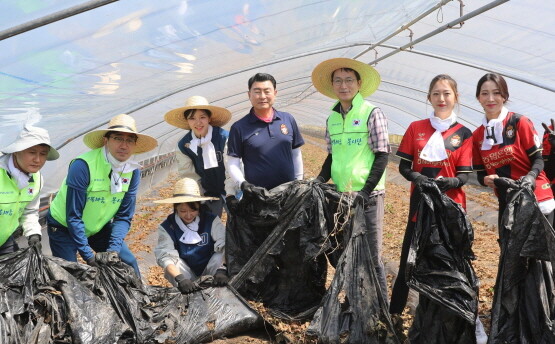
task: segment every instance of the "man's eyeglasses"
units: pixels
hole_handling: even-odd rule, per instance
[[[120,144],[126,143],[127,145],[132,146],[136,144],[137,139],[135,138],[129,138],[131,137],[126,138],[121,136],[111,136],[112,140],[113,139]]]
[[[344,83],[348,86],[352,86],[358,80],[350,78],[345,79],[341,79],[337,78],[338,79],[333,79],[333,82],[334,86],[340,86]]]

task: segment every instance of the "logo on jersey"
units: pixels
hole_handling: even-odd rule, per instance
[[[287,135],[288,133],[288,129],[286,125],[285,124],[281,124],[280,129],[282,133],[282,134]]]
[[[505,134],[507,138],[511,139],[514,138],[515,134],[515,130],[513,126],[512,125],[508,125],[505,130]]]
[[[541,188],[545,190],[550,189],[551,187],[549,183],[544,183],[546,184],[541,185]]]
[[[352,123],[353,126],[360,126],[361,124],[361,120],[359,119],[354,119]]]
[[[461,137],[458,135],[453,135],[450,140],[451,145],[454,147],[459,147],[461,144]]]
[[[209,240],[208,233],[202,233],[201,235],[200,233],[201,240],[202,241],[198,243],[197,246],[204,246],[208,244],[209,242]]]
[[[29,195],[33,195],[33,190],[35,189],[31,188],[28,188],[27,193]]]
[[[534,134],[534,142],[537,148],[540,148],[541,146],[541,142],[539,136],[536,134]]]
[[[417,141],[422,140],[424,140],[425,133],[418,133],[418,137],[416,139]]]

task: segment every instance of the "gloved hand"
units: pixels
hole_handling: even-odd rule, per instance
[[[519,187],[513,179],[504,177],[494,178],[494,183],[496,187],[502,190],[506,190],[510,188],[516,189],[520,188]]]
[[[551,125],[554,129],[550,129],[547,124],[546,124],[542,122],[542,125],[545,130],[546,133],[548,133],[548,140],[551,145],[553,151],[554,150],[555,150],[555,120],[553,119],[551,119]],[[544,151],[543,153],[544,155],[549,152],[546,152]]]
[[[441,177],[443,178],[436,179],[435,182],[442,193],[443,192],[444,192],[451,189],[459,187],[460,181],[458,178],[454,177]]]
[[[354,204],[360,203],[364,206],[369,202],[370,194],[368,191],[363,188],[363,189],[357,192],[355,199]]]
[[[28,246],[31,247],[35,246],[38,250],[42,252],[41,235],[37,234],[32,234],[34,235],[30,235],[27,239],[28,239]]]
[[[231,195],[225,198],[226,205],[228,209],[231,214],[236,214],[238,207],[239,201],[235,196]]]
[[[86,261],[87,265],[98,268],[99,266],[97,262],[96,261],[95,256],[94,256]]]
[[[425,176],[421,174],[419,176],[414,179],[413,183],[418,187],[422,187],[424,183],[429,182],[430,178]]]
[[[326,181],[324,177],[320,175],[318,175],[315,179],[315,181],[323,183],[326,183]]]
[[[246,181],[245,181],[241,183],[240,189],[245,193],[252,193],[256,187],[256,186]]]
[[[527,175],[523,176],[519,179],[521,187],[524,188],[529,188],[533,191],[535,189],[536,183],[536,176],[533,174],[535,173],[528,173]]]
[[[109,251],[107,252],[97,252],[95,255],[95,261],[99,264],[108,265],[115,264],[121,261],[118,253],[114,251]]]
[[[195,291],[196,288],[194,284],[191,280],[186,278],[185,274],[180,274],[175,277],[175,281],[176,281],[178,285],[177,287],[179,291],[183,294],[189,294]]]
[[[217,270],[213,277],[213,285],[216,286],[223,286],[227,284],[229,280],[228,274],[226,269],[221,268]]]

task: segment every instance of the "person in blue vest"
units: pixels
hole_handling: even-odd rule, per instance
[[[221,128],[231,119],[231,113],[226,109],[209,104],[206,98],[199,96],[192,96],[186,100],[185,106],[174,109],[166,113],[164,118],[167,123],[176,127],[189,130],[178,143],[176,157],[178,165],[178,173],[181,178],[188,177],[200,182],[204,195],[216,198],[213,200],[205,203],[215,215],[221,216],[223,208],[223,198],[227,191],[234,193],[233,188],[226,177],[226,171],[224,162],[225,154],[224,154],[229,132]]]
[[[15,231],[21,226],[23,230],[23,234],[27,239],[29,247],[35,246],[40,250],[42,249],[41,240],[41,227],[39,219],[40,192],[43,185],[43,177],[39,171],[44,165],[47,160],[55,160],[59,158],[59,153],[51,145],[48,133],[45,129],[26,124],[15,141],[0,150],[0,193],[2,201],[0,203],[0,255],[11,253],[19,249],[14,236]]]
[[[86,134],[82,140],[92,150],[79,156],[70,163],[68,173],[51,205],[47,216],[48,232],[51,250],[53,255],[69,261],[77,261],[77,251],[87,264],[94,266],[121,261],[131,266],[139,277],[140,273],[136,259],[124,241],[130,227],[135,210],[135,205],[140,179],[140,165],[131,159],[132,155],[153,150],[157,145],[157,139],[138,132],[133,118],[126,114],[120,114],[111,119],[107,129],[96,130]]]
[[[164,270],[164,274],[167,280],[185,294],[194,292],[197,287],[194,282],[201,276],[213,275],[213,285],[220,286],[225,285],[228,280],[227,269],[224,262],[225,236],[225,228],[220,218],[209,210],[202,202],[214,200],[214,197],[202,196],[197,182],[191,178],[184,178],[175,183],[173,196],[167,199],[154,201],[159,204],[173,204],[173,211],[158,228],[158,242],[154,252],[158,263]]]

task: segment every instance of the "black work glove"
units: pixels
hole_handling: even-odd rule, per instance
[[[37,247],[38,250],[42,252],[41,235],[37,234],[32,234],[34,235],[30,235],[27,239],[28,239],[28,246],[31,247]]]
[[[95,256],[94,256],[86,261],[87,265],[98,268],[99,266],[97,262],[96,261]]]
[[[429,182],[430,178],[425,176],[421,174],[413,180],[413,182],[417,187],[421,187],[425,184],[423,183]]]
[[[360,203],[364,206],[369,202],[370,194],[368,191],[363,188],[362,190],[358,191],[356,196],[355,199],[354,204]]]
[[[251,193],[255,190],[256,186],[246,181],[245,181],[241,183],[240,189],[245,193]]]
[[[547,124],[546,124],[542,122],[542,125],[548,135],[548,140],[551,145],[553,151],[555,150],[555,120],[553,119],[551,119],[551,125],[554,129],[550,129]],[[546,153],[547,152],[542,153],[545,155]]]
[[[444,177],[442,178],[436,179],[435,182],[442,193],[443,192],[444,192],[451,189],[459,187],[460,181],[458,178],[454,177]]]
[[[95,260],[97,264],[109,265],[114,264],[120,262],[120,258],[118,253],[114,251],[109,251],[107,252],[97,252],[95,255]]]
[[[516,189],[520,188],[519,187],[513,179],[505,177],[494,178],[494,183],[496,187],[504,191],[510,188]]]
[[[186,278],[184,274],[180,274],[175,277],[175,281],[176,281],[178,285],[177,287],[179,291],[183,294],[189,294],[194,292],[196,288],[194,284],[191,280]]]
[[[228,275],[227,274],[227,270],[225,269],[218,269],[214,275],[213,278],[213,285],[216,286],[224,286],[228,283],[229,279]]]
[[[239,201],[235,196],[231,195],[225,198],[226,205],[228,209],[231,214],[236,214],[238,207]]]
[[[524,188],[528,188],[532,190],[532,192],[535,188],[536,184],[536,176],[532,173],[528,173],[527,175],[523,176],[519,179],[521,187]]]

